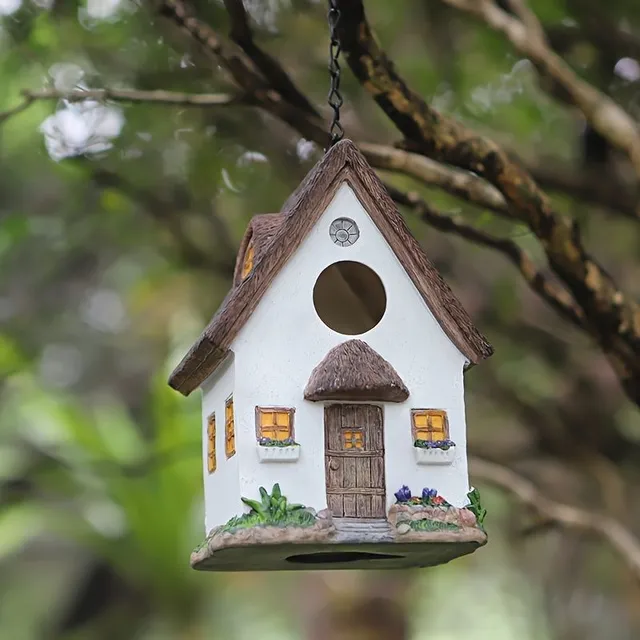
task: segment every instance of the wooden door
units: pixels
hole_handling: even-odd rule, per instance
[[[334,517],[375,518],[386,518],[385,507],[384,457],[383,420],[381,407],[370,405],[354,405],[336,404],[325,407],[325,463],[328,506]]]

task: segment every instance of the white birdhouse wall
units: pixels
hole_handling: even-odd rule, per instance
[[[256,497],[260,486],[270,487],[277,481],[289,499],[321,510],[327,504],[324,463],[324,405],[304,400],[303,391],[312,370],[334,346],[354,337],[365,341],[394,367],[410,391],[409,399],[399,404],[383,403],[386,491],[387,507],[395,501],[393,493],[405,483],[418,495],[423,487],[433,487],[453,505],[462,507],[467,501],[468,486],[463,385],[464,357],[442,330],[401,265],[351,189],[346,184],[341,187],[324,214],[269,287],[253,314],[231,345],[235,356],[235,380],[232,366],[213,384],[205,383],[205,413],[214,407],[217,415],[228,394],[234,393],[234,402],[237,455],[229,461],[224,459],[224,444],[217,450],[220,463],[214,496],[212,478],[207,485],[207,529],[239,512],[241,504],[233,488],[233,469],[238,469],[239,495]],[[321,272],[334,262],[349,260],[367,265],[380,277],[386,294],[386,308],[378,325],[361,335],[345,335],[327,327],[314,308],[314,287]],[[299,460],[286,463],[259,463],[256,451],[256,407],[293,407],[295,440],[301,445]],[[416,465],[411,426],[411,409],[440,408],[447,412],[451,438],[457,444],[453,463],[445,465]],[[355,242],[336,244],[331,224],[338,218],[347,218],[356,224],[359,234]],[[219,435],[223,430],[224,412],[220,412]]]
[[[203,386],[203,394],[202,413],[204,493],[205,501],[205,525],[207,533],[216,525],[223,523],[241,511],[239,479],[239,470],[236,439],[236,454],[227,458],[226,435],[226,410],[228,399],[233,398],[234,386],[234,360],[232,355]],[[215,419],[214,433],[213,434],[211,421]]]

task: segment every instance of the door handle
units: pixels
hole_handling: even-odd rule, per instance
[[[340,468],[340,464],[338,460],[334,458],[332,458],[329,463],[329,468],[334,471],[339,469]]]

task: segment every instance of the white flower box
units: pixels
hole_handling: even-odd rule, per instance
[[[265,446],[257,445],[258,457],[260,462],[292,462],[298,460],[300,455],[300,445],[284,446]]]
[[[455,457],[455,444],[446,450],[435,448],[428,448],[414,447],[414,452],[416,463],[425,465],[432,464],[451,464]]]

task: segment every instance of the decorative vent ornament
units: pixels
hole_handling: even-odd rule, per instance
[[[330,226],[329,234],[333,242],[339,246],[344,247],[352,246],[359,239],[359,230],[355,222],[348,218],[344,218],[340,217],[333,221]]]

